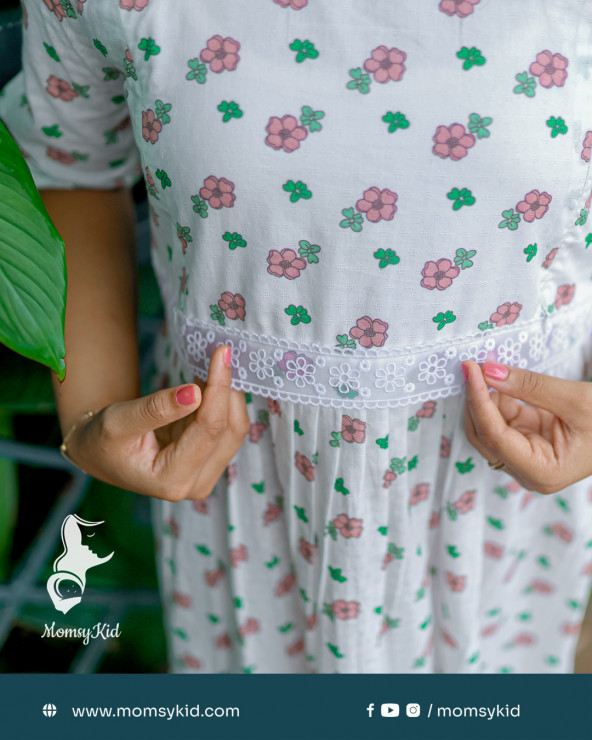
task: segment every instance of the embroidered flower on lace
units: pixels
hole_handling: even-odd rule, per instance
[[[454,382],[455,378],[455,375],[451,373],[445,377],[444,381],[446,385],[450,385]]]
[[[405,358],[405,363],[409,366],[413,365],[415,362],[415,357],[412,355],[410,355]]]
[[[216,344],[216,348],[222,345],[228,345],[231,349],[231,366],[237,368],[239,367],[239,359],[241,352],[239,347],[235,346],[233,341],[229,338],[228,340],[219,342]]]
[[[281,361],[284,353],[282,349],[276,347],[273,351],[273,358],[277,361]]]
[[[485,341],[484,346],[487,351],[491,351],[495,348],[495,344],[496,344],[495,340],[492,336]]]
[[[243,380],[246,379],[248,374],[245,368],[243,367],[239,367],[238,370],[238,374],[239,378]]]
[[[415,389],[415,384],[411,383],[409,383],[404,386],[405,393],[412,393]]]
[[[466,349],[466,351],[461,353],[459,357],[461,361],[473,360],[478,363],[485,362],[487,357],[487,351],[485,348],[481,348],[477,345],[472,345]]]
[[[282,377],[276,375],[276,376],[273,377],[273,381],[276,386],[276,387],[281,388],[284,386],[284,381]]]
[[[206,354],[207,342],[199,331],[196,331],[186,336],[187,346],[187,350],[190,356],[194,358],[198,362],[205,360]]]
[[[241,339],[238,344],[238,346],[241,352],[246,352],[247,350],[247,344],[244,339]]]
[[[515,365],[521,360],[521,343],[515,342],[512,338],[508,337],[505,342],[497,347],[497,355],[500,362],[504,364]]]
[[[559,354],[568,349],[571,344],[570,338],[566,327],[556,325],[551,336],[552,351],[557,354]]]
[[[521,331],[518,336],[519,341],[522,343],[523,343],[527,340],[528,336],[527,332],[525,331]]]
[[[213,343],[215,339],[215,332],[212,330],[208,330],[206,337],[208,343]]]
[[[361,371],[366,372],[370,370],[371,366],[370,360],[364,359],[360,361],[359,366]]]
[[[529,354],[530,356],[535,362],[541,359],[545,350],[545,337],[540,331],[531,337],[529,343],[530,347]]]
[[[316,365],[321,368],[326,366],[326,362],[325,357],[322,355],[318,355],[315,360]]]
[[[528,363],[525,357],[523,360],[522,358],[518,364],[518,367],[523,369],[527,367]]]
[[[295,359],[286,361],[286,376],[287,380],[294,381],[298,388],[302,388],[307,384],[313,384],[315,380],[314,378],[315,368],[313,364],[303,355],[298,355]]]
[[[267,354],[263,349],[259,349],[256,353],[255,351],[250,352],[249,357],[251,361],[249,364],[249,369],[256,374],[259,379],[263,380],[267,377],[273,376],[273,360],[267,356]]]
[[[320,395],[325,395],[326,393],[326,387],[325,385],[321,383],[316,383],[315,388],[316,392]]]
[[[447,360],[443,357],[439,357],[435,353],[430,355],[426,361],[420,363],[419,367],[418,380],[427,382],[428,386],[434,384],[437,380],[445,377],[446,373],[445,368],[447,364]]]
[[[360,371],[350,367],[349,363],[341,363],[339,367],[330,367],[330,377],[329,381],[330,385],[337,388],[341,393],[346,394],[350,392],[350,390],[357,390],[360,385],[359,379]]]
[[[446,348],[445,352],[444,353],[447,359],[452,359],[456,356],[457,352],[456,348],[451,346],[451,347]]]
[[[393,392],[398,387],[402,386],[405,381],[406,372],[402,367],[398,368],[394,362],[389,362],[385,368],[377,368],[375,375],[376,378],[374,383],[377,388],[383,388],[387,392]]]
[[[364,398],[368,398],[370,396],[371,392],[369,388],[367,387],[360,387],[359,392],[360,396]]]

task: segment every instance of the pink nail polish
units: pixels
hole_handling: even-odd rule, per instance
[[[465,381],[468,380],[469,375],[468,370],[464,362],[462,363],[461,364],[462,370]]]
[[[506,379],[509,371],[507,367],[497,363],[493,362],[486,362],[483,367],[484,372],[488,377],[492,379],[501,381]]]
[[[176,402],[180,405],[191,405],[195,403],[195,389],[193,385],[189,385],[181,388],[177,391],[175,396]]]
[[[224,357],[223,359],[226,366],[230,367],[231,363],[231,348],[227,347],[224,352]]]

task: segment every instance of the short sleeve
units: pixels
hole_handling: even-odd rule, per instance
[[[0,116],[23,152],[38,188],[70,189],[80,187],[111,189],[134,184],[140,177],[139,153],[135,143],[124,88],[125,73],[108,56],[106,39],[93,38],[92,21],[82,15],[83,3],[78,3],[79,11],[72,9],[77,4],[38,0],[28,0],[24,5],[22,70],[5,86],[0,95]]]

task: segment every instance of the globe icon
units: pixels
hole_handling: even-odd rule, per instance
[[[57,709],[55,705],[51,703],[48,703],[43,706],[43,714],[48,717],[52,717],[56,715],[57,711]]]

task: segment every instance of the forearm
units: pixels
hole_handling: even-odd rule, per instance
[[[97,410],[109,404],[138,397],[140,393],[140,384],[137,339],[137,299],[136,252],[134,231],[135,217],[131,193],[126,190],[115,191],[77,190],[70,191],[46,190],[41,193],[48,211],[65,242],[68,277],[65,327],[66,379],[60,384],[53,372],[52,378],[62,433],[66,433],[72,424],[88,409]]]

